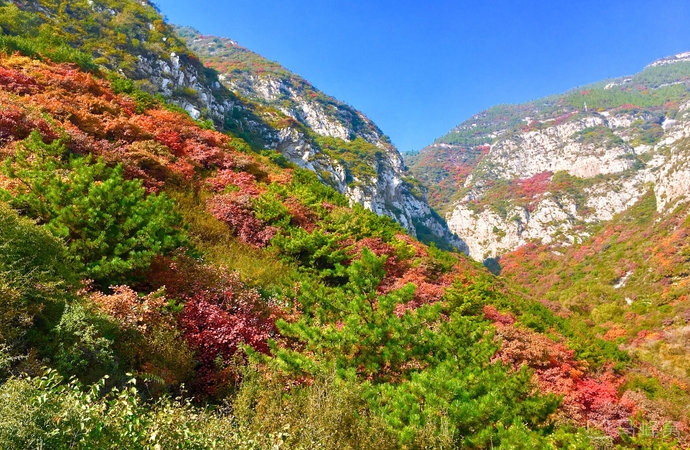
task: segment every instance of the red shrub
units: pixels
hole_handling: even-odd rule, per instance
[[[263,300],[257,291],[247,288],[241,283],[237,274],[233,274],[230,286],[226,286],[225,292],[221,294],[211,291],[198,291],[187,301],[180,317],[180,324],[186,341],[196,352],[200,364],[201,388],[207,393],[213,395],[217,389],[228,382],[236,381],[240,377],[236,367],[244,363],[243,345],[247,345],[257,351],[265,353],[269,352],[268,341],[275,333],[275,326],[270,316],[265,313],[265,308],[262,304]]]
[[[2,89],[10,91],[20,95],[35,93],[41,89],[35,79],[21,72],[14,70],[5,68],[0,66],[0,86]]]
[[[212,215],[218,219],[228,224],[232,229],[234,234],[243,241],[258,247],[262,247],[266,246],[279,230],[275,227],[267,226],[260,220],[255,217],[252,209],[251,198],[248,196],[238,196],[224,194],[217,195],[210,199],[207,206]]]
[[[113,294],[105,294],[98,292],[91,293],[89,297],[104,312],[118,320],[123,326],[137,329],[143,333],[155,326],[163,323],[167,318],[161,309],[169,303],[161,290],[141,297],[128,286],[112,286]]]

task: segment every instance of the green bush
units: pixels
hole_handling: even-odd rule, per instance
[[[167,253],[179,247],[187,245],[188,240],[180,216],[175,210],[174,202],[163,195],[147,195],[140,180],[124,180],[122,165],[110,168],[101,160],[94,162],[91,157],[80,157],[69,154],[60,139],[46,145],[38,132],[34,132],[18,148],[16,155],[6,161],[3,172],[11,178],[20,181],[16,192],[2,191],[2,196],[16,208],[45,225],[55,236],[66,240],[71,258],[83,269],[86,276],[102,283],[116,283],[137,270],[146,269],[154,256]]]
[[[90,386],[83,386],[74,379],[66,380],[50,370],[45,376],[33,378],[12,378],[0,386],[0,448],[49,448],[54,449],[81,448],[86,449],[101,448],[153,449],[168,448],[191,449],[222,448],[258,448],[256,437],[244,434],[235,424],[231,416],[216,413],[200,407],[193,406],[190,401],[165,397],[153,402],[144,402],[136,389],[136,383],[133,378],[124,388],[106,392],[106,378]],[[264,441],[274,445],[280,440],[268,437]]]
[[[57,320],[56,309],[70,296],[77,278],[67,262],[69,258],[63,244],[49,232],[29,219],[20,217],[8,205],[0,203],[0,345],[6,345],[9,349],[22,347],[25,343],[26,333],[33,325],[37,315],[41,315],[44,322],[51,322],[47,316],[54,315],[52,321]]]
[[[273,346],[274,358],[268,361],[280,370],[301,377],[318,377],[331,372],[345,382],[361,384],[361,393],[372,413],[384,422],[386,432],[394,436],[399,445],[416,446],[425,436],[448,437],[453,446],[487,446],[496,442],[499,423],[523,422],[534,431],[549,426],[549,418],[561,401],[554,396],[534,395],[530,372],[522,370],[514,374],[500,364],[490,363],[497,349],[489,328],[484,322],[465,316],[459,311],[445,311],[448,319],[442,320],[443,306],[439,303],[401,312],[397,309],[412,300],[415,290],[414,284],[382,295],[376,291],[384,275],[384,260],[364,248],[361,259],[353,261],[349,267],[340,269],[348,281],[340,290],[317,284],[303,284],[297,300],[301,315],[295,322],[277,321],[281,334],[298,343],[299,351]]]
[[[98,70],[90,56],[66,44],[63,39],[56,36],[50,29],[41,27],[42,20],[35,14],[20,10],[14,3],[8,2],[0,7],[0,27],[2,31],[0,38],[0,51],[8,53],[19,52],[27,56],[39,58],[46,58],[56,62],[75,62],[84,70]]]

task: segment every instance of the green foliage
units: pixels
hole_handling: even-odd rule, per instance
[[[50,358],[54,361],[55,368],[62,374],[74,375],[83,380],[95,381],[104,375],[116,373],[118,368],[114,347],[113,333],[117,331],[117,327],[102,316],[88,310],[85,306],[78,302],[73,302],[67,305],[59,323],[51,334],[53,340],[42,350],[51,350]],[[109,327],[111,334],[110,338],[104,335]]]
[[[291,184],[289,193],[297,197],[306,206],[310,208],[321,209],[323,202],[327,202],[337,206],[346,206],[349,204],[346,197],[320,181],[315,173],[305,169],[295,168],[293,172],[293,179]]]
[[[361,138],[357,138],[349,142],[338,138],[329,137],[318,135],[313,135],[314,142],[322,152],[332,157],[343,164],[347,170],[346,182],[351,183],[357,181],[362,182],[368,179],[376,177],[376,171],[377,161],[384,156],[384,151],[375,145],[368,142]]]
[[[283,334],[301,343],[301,351],[274,347],[276,365],[284,371],[314,375],[334,370],[339,379],[362,382],[363,394],[374,414],[381,416],[389,431],[395,435],[401,444],[411,444],[421,438],[422,431],[431,428],[441,436],[446,429],[455,445],[487,445],[495,438],[496,424],[500,422],[509,423],[518,418],[535,429],[545,424],[559,402],[556,398],[532,396],[529,373],[523,370],[512,376],[500,365],[489,363],[497,348],[486,325],[472,317],[464,316],[460,310],[449,310],[449,320],[441,320],[442,304],[427,305],[397,313],[397,308],[412,300],[415,289],[413,284],[381,296],[376,291],[384,273],[383,264],[385,260],[364,249],[361,258],[342,271],[347,280],[342,289],[332,289],[319,285],[303,285],[298,299],[301,316],[294,322],[279,321],[277,325]]]
[[[592,127],[588,127],[576,133],[575,138],[580,142],[587,144],[594,144],[598,147],[602,146],[608,148],[620,146],[625,142],[619,136],[615,135],[610,128],[602,126],[594,126]]]
[[[371,411],[366,400],[362,398],[362,385],[355,381],[339,378],[332,372],[319,375],[309,384],[297,385],[291,388],[289,395],[285,395],[284,386],[278,378],[266,379],[256,370],[248,370],[240,390],[233,403],[233,412],[239,425],[260,437],[260,445],[264,448],[270,447],[269,437],[279,435],[285,448],[318,448],[394,449],[398,447],[395,437],[378,416]],[[451,443],[446,435],[434,435],[430,429],[425,440],[420,439],[420,447],[428,447],[441,443]]]
[[[36,225],[33,221],[20,217],[5,204],[0,204],[0,345],[7,345],[9,350],[24,346],[27,330],[33,326],[37,314],[42,318],[42,323],[51,321],[44,315],[49,315],[70,296],[77,279],[69,264],[67,251],[60,241],[45,229]]]
[[[568,338],[566,345],[574,350],[578,357],[589,362],[594,367],[599,367],[607,363],[614,362],[619,368],[630,360],[629,354],[619,349],[613,342],[605,341],[594,336],[586,323],[572,319],[567,319],[557,316],[545,306],[529,298],[518,295],[508,295],[500,290],[494,280],[487,274],[481,274],[471,279],[469,283],[464,283],[457,279],[453,286],[444,293],[444,300],[448,302],[450,306],[467,315],[475,316],[480,315],[484,305],[491,305],[501,310],[511,312],[521,324],[529,328],[542,333],[554,331]]]
[[[269,190],[253,200],[254,204],[254,213],[257,219],[264,221],[267,224],[281,228],[285,228],[289,225],[291,218],[288,208],[283,204],[281,199],[277,193]]]
[[[35,14],[20,10],[14,3],[10,2],[0,6],[0,27],[2,31],[0,38],[0,51],[8,53],[19,52],[27,56],[50,59],[55,62],[75,62],[84,70],[96,70],[97,68],[90,56],[68,45],[64,40],[52,33],[50,29],[45,27],[40,27],[42,20]]]
[[[16,208],[43,224],[55,235],[67,241],[71,257],[84,271],[85,275],[99,281],[117,281],[137,270],[146,269],[154,256],[164,254],[188,243],[179,213],[175,212],[174,202],[163,195],[147,195],[140,180],[124,180],[122,166],[108,167],[101,159],[93,163],[91,158],[68,155],[62,142],[57,140],[49,144],[44,143],[39,133],[35,132],[17,148],[17,154],[6,161],[3,172],[20,183],[15,193],[4,192],[4,197]]]
[[[140,114],[147,110],[160,106],[162,100],[150,94],[138,89],[132,80],[112,74],[110,75],[111,87],[116,94],[125,94],[131,97],[135,101],[138,113]]]
[[[0,448],[117,448],[140,449],[176,448],[185,449],[226,448],[258,448],[255,436],[246,434],[234,424],[232,417],[220,414],[192,405],[191,401],[178,398],[163,397],[154,402],[144,402],[136,388],[136,380],[132,379],[126,386],[107,391],[105,378],[93,385],[85,386],[73,379],[66,380],[52,371],[48,371],[45,376],[32,378],[12,378],[0,386]],[[276,438],[265,440],[272,444],[280,441]]]
[[[332,272],[336,266],[347,258],[346,251],[341,244],[342,238],[335,234],[330,234],[318,229],[310,233],[301,228],[297,228],[286,234],[279,234],[272,240],[272,246],[280,251],[281,256],[288,261],[296,261],[304,270],[320,272]]]
[[[261,153],[262,155],[267,156],[272,163],[282,168],[295,168],[296,166],[288,161],[286,157],[277,151],[268,149],[264,149]]]
[[[404,232],[401,226],[393,221],[387,216],[380,216],[358,204],[354,204],[349,210],[336,211],[328,217],[328,221],[327,228],[332,231],[357,240],[370,237],[379,237],[385,242],[389,242],[394,238],[396,234]]]

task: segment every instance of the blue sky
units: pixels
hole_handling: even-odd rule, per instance
[[[223,1],[155,0],[165,16],[173,23],[193,26],[203,33],[228,37],[299,74],[321,90],[359,109],[376,122],[402,151],[418,150],[473,114],[499,103],[520,103],[601,79],[635,73],[654,59],[690,50],[690,0],[546,1],[454,1],[368,0],[364,1],[324,0],[279,0]]]

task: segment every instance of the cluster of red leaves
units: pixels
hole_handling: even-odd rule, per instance
[[[377,290],[382,294],[400,289],[408,284],[414,284],[416,287],[414,299],[406,305],[400,305],[397,312],[402,314],[405,310],[440,301],[447,287],[451,285],[458,272],[466,270],[459,261],[454,269],[446,273],[439,273],[428,253],[426,246],[406,235],[398,234],[395,239],[404,243],[414,251],[414,259],[399,259],[397,248],[390,244],[382,242],[380,238],[366,238],[353,243],[352,241],[344,241],[343,246],[353,246],[349,253],[355,259],[359,257],[363,248],[367,248],[378,256],[386,256],[384,267],[386,273]]]
[[[502,345],[495,358],[517,369],[525,365],[532,369],[540,391],[563,395],[562,411],[567,417],[576,421],[583,425],[592,425],[603,430],[612,437],[618,437],[618,428],[628,428],[631,411],[630,403],[621,402],[617,390],[623,380],[613,375],[611,371],[607,371],[598,376],[590,375],[584,362],[575,359],[574,351],[542,334],[512,325],[513,318],[498,312],[491,308],[484,311],[486,319],[493,320],[497,330],[497,334],[502,340]]]
[[[260,191],[256,184],[256,178],[254,175],[244,172],[239,172],[229,169],[223,169],[218,171],[214,177],[207,180],[207,183],[214,192],[221,192],[229,186],[233,186],[239,189],[242,193],[254,196],[260,195]]]
[[[272,226],[268,226],[261,220],[255,217],[253,210],[252,196],[240,193],[232,193],[230,194],[220,194],[209,199],[207,206],[212,215],[218,219],[228,224],[231,228],[232,232],[244,242],[259,247],[265,247],[277,233],[278,229]]]
[[[268,339],[276,335],[275,322],[278,311],[264,299],[256,290],[245,285],[238,274],[219,267],[203,264],[181,255],[171,258],[160,257],[155,260],[146,276],[150,290],[164,286],[167,294],[184,302],[184,307],[178,319],[178,324],[187,343],[195,352],[199,362],[197,390],[212,396],[229,383],[239,381],[240,374],[238,369],[245,361],[243,346],[247,345],[260,352],[268,352]]]
[[[251,168],[253,173],[266,177],[268,170],[259,160],[242,153],[245,144],[237,139],[212,130],[201,129],[188,116],[160,108],[137,114],[137,106],[130,97],[113,94],[108,81],[82,72],[69,65],[50,65],[19,56],[4,57],[1,62],[0,83],[3,108],[0,114],[0,144],[23,139],[34,129],[38,129],[46,140],[54,140],[64,130],[70,138],[68,144],[70,150],[79,154],[93,153],[111,163],[122,163],[129,177],[142,179],[149,190],[159,189],[170,178],[176,177],[195,182],[195,175],[202,171],[236,168],[240,170]],[[42,113],[50,115],[54,121],[52,128],[41,117]]]
[[[34,130],[38,130],[46,139],[51,140],[56,139],[57,135],[51,128],[47,121],[41,117],[36,117],[32,114],[11,104],[4,102],[5,96],[3,92],[0,96],[0,103],[2,106],[0,109],[0,145],[25,138]]]
[[[291,225],[302,228],[308,232],[312,232],[316,227],[316,223],[319,218],[315,212],[301,203],[296,198],[291,196],[284,203],[288,209],[291,216]]]
[[[39,90],[38,83],[33,78],[21,72],[3,67],[0,67],[0,87],[5,90],[19,94],[27,94],[34,93]]]
[[[168,322],[170,317],[163,312],[163,308],[167,305],[168,301],[161,290],[140,297],[130,286],[111,286],[112,294],[104,294],[100,292],[91,292],[89,298],[104,312],[118,320],[124,327],[136,329],[144,334],[154,327]]]
[[[197,353],[197,358],[202,368],[198,370],[203,390],[212,396],[220,385],[239,380],[238,367],[245,364],[242,346],[247,345],[257,351],[267,353],[269,349],[267,342],[275,333],[273,323],[258,314],[257,307],[262,300],[258,292],[246,288],[240,290],[229,290],[221,295],[206,291],[197,292],[192,298],[187,301],[180,317],[180,324],[187,342]]]
[[[483,314],[485,319],[497,324],[506,325],[510,325],[515,324],[516,320],[511,313],[504,314],[500,312],[492,305],[485,305],[483,308]]]
[[[516,198],[533,199],[550,190],[551,186],[551,178],[553,174],[549,171],[547,171],[538,173],[531,177],[526,179],[520,179],[512,181],[510,190],[512,195]]]

